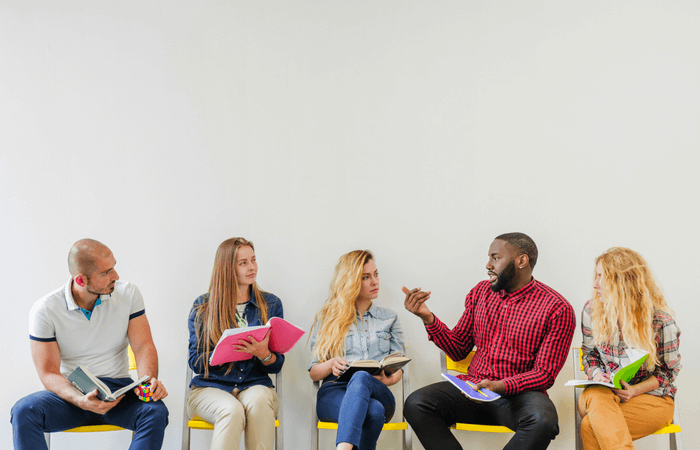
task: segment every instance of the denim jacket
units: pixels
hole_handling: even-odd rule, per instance
[[[351,325],[345,338],[345,358],[348,362],[371,359],[379,361],[389,354],[399,351],[403,354],[405,350],[403,332],[396,313],[392,309],[378,307],[373,304],[361,317],[357,314],[357,320]],[[318,330],[322,324],[316,324],[311,339],[312,356],[308,367],[309,371],[318,362],[312,353],[316,342]],[[327,379],[334,378],[332,374]]]
[[[209,364],[204,359],[198,347],[197,330],[201,324],[195,321],[197,307],[208,300],[208,293],[196,298],[189,317],[189,355],[188,362],[190,367],[196,375],[192,380],[190,387],[214,387],[230,392],[236,388],[242,390],[255,385],[261,385],[273,388],[273,384],[268,374],[280,372],[285,359],[284,355],[275,353],[277,358],[275,362],[266,366],[256,358],[236,362],[233,369],[226,375],[227,364],[216,366],[209,366],[209,377],[204,379],[204,364]],[[280,299],[271,293],[263,292],[262,294],[267,304],[269,318],[276,317],[283,318],[283,308]],[[260,322],[259,311],[255,297],[251,295],[250,301],[246,307],[246,316],[249,326],[265,325]]]

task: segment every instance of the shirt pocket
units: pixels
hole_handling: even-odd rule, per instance
[[[391,335],[389,332],[383,331],[378,331],[377,333],[378,341],[378,345],[380,352],[384,353],[388,353],[390,349],[390,345]]]
[[[349,330],[346,335],[345,340],[345,348],[346,356],[353,353],[353,351],[355,347],[356,332],[353,330]]]

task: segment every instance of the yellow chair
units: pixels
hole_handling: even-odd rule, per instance
[[[678,408],[677,396],[676,394],[674,412],[674,417],[672,423],[652,434],[656,435],[669,434],[669,440],[670,450],[683,450],[681,430]],[[575,422],[576,450],[583,450],[583,446],[580,434],[581,424],[582,419],[578,412],[577,406],[582,388],[574,388],[574,412]],[[574,378],[578,380],[587,379],[584,370],[582,358],[582,350],[576,347],[572,349],[572,358],[574,373]]]
[[[441,372],[446,373],[449,371],[457,372],[463,374],[467,373],[468,368],[475,353],[473,350],[465,359],[456,362],[452,360],[443,352],[441,352]],[[458,430],[479,432],[498,433],[513,433],[515,432],[505,426],[493,425],[470,424],[464,423],[457,423],[449,428]]]
[[[105,431],[124,431],[124,428],[118,426],[105,424],[103,425],[89,425],[77,427],[63,431],[63,432],[78,433],[107,432]],[[129,363],[129,371],[136,370],[136,363],[134,354],[130,346],[128,347]],[[44,433],[48,449],[51,449],[51,433]],[[133,436],[133,430],[132,432],[132,438]]]
[[[393,422],[385,423],[382,429],[384,431],[402,431],[402,446],[403,450],[412,450],[412,439],[411,430],[406,421],[400,422]],[[321,429],[328,430],[337,430],[338,424],[334,422],[329,422],[317,421],[317,425],[311,434],[312,439],[311,448],[318,450],[319,434]],[[408,369],[409,364],[403,365],[403,373],[401,383],[401,410],[403,415],[403,406],[410,392],[409,374]],[[316,407],[316,399],[321,383],[320,381],[313,382],[314,387],[313,391],[314,393],[312,403],[312,420],[316,420],[317,416]]]
[[[192,419],[188,419],[187,405],[187,395],[190,383],[193,377],[193,372],[187,365],[186,377],[184,406],[183,417],[183,427],[182,450],[190,450],[190,429],[209,430],[214,430],[214,425],[200,418],[196,417]],[[275,390],[277,394],[280,405],[275,423],[275,450],[283,450],[283,435],[280,424],[283,412],[281,390],[282,376],[281,372],[274,375],[274,380]]]

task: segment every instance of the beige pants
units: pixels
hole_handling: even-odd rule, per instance
[[[187,411],[190,418],[197,417],[215,425],[210,450],[238,450],[242,434],[245,429],[245,442],[246,450],[269,450],[273,449],[275,421],[279,405],[277,395],[274,389],[259,385],[240,391],[236,388],[231,394],[217,388],[191,388],[187,400]]]
[[[586,388],[582,393],[579,399],[579,411],[586,414],[583,418],[581,426],[581,436],[585,450],[602,450],[634,449],[632,441],[651,434],[669,424],[673,418],[674,408],[674,402],[672,397],[660,397],[644,394],[634,397],[623,404],[610,388],[594,386]]]

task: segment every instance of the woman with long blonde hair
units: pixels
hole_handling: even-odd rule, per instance
[[[376,306],[372,301],[378,297],[379,285],[378,272],[370,251],[355,250],[342,256],[337,263],[331,284],[329,297],[315,317],[311,337],[312,358],[309,367],[310,377],[315,381],[324,380],[317,397],[317,413],[320,420],[338,423],[336,443],[338,450],[374,450],[384,423],[392,417],[395,409],[394,398],[388,387],[400,381],[403,370],[373,376],[363,371],[355,372],[349,381],[338,382],[337,379],[352,361],[372,359],[378,361],[392,353],[404,350],[403,333],[396,313],[389,309]]]
[[[189,366],[197,374],[192,380],[187,401],[188,417],[199,417],[213,424],[214,428],[211,444],[211,450],[238,449],[242,434],[244,430],[246,450],[271,450],[273,446],[275,421],[278,410],[278,399],[268,374],[280,372],[285,356],[270,351],[268,347],[269,334],[260,343],[251,336],[250,341],[240,340],[235,349],[253,355],[252,359],[213,366],[209,364],[210,356],[223,332],[229,328],[263,325],[272,317],[283,317],[283,308],[280,299],[273,294],[262,291],[256,283],[258,269],[253,243],[241,237],[225,240],[219,247],[216,253],[209,291],[196,299],[189,317]]]
[[[667,303],[645,260],[638,252],[625,248],[615,246],[596,258],[593,298],[585,304],[582,315],[583,344],[582,348],[584,369],[590,380],[609,382],[610,375],[631,362],[630,350],[648,352],[648,358],[629,383],[622,382],[623,389],[594,386],[587,387],[580,397],[578,408],[582,417],[581,434],[585,449],[634,449],[632,441],[653,433],[669,423],[673,419],[675,387],[674,380],[680,370],[679,337],[680,333]]]

